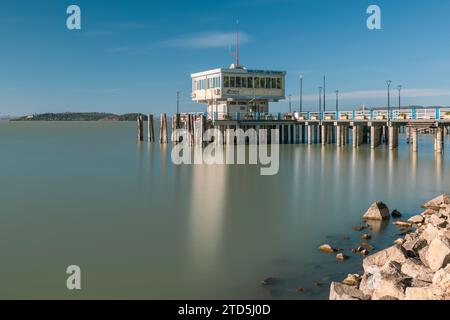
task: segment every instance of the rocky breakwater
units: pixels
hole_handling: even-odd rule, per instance
[[[393,223],[402,230],[405,236],[395,241],[393,246],[368,256],[363,261],[364,274],[360,275],[350,275],[342,283],[332,282],[330,290],[330,300],[450,300],[450,195],[442,195],[430,201],[423,205],[424,212],[405,221],[398,220]],[[390,219],[389,209],[382,203],[375,203],[362,218],[369,219],[386,220]]]

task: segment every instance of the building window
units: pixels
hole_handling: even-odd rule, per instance
[[[247,80],[247,87],[249,88],[253,88],[253,78],[251,77],[250,76]]]
[[[277,86],[276,82],[276,78],[272,78],[271,81],[272,79],[272,83],[271,87],[272,89],[276,89],[276,84]]]
[[[248,78],[244,77],[242,79],[242,88],[247,88],[247,79]]]
[[[230,86],[230,78],[228,76],[224,76],[224,86],[225,88],[229,88]]]
[[[266,81],[265,80],[267,79],[263,78],[260,78],[260,86],[261,88],[265,88],[266,86]]]
[[[241,88],[241,77],[236,77],[236,88]]]
[[[236,87],[236,83],[235,82],[236,78],[234,77],[230,77],[230,86],[231,88],[235,88]]]
[[[282,79],[281,78],[277,78],[277,89],[282,89]]]
[[[258,77],[256,77],[254,78],[255,82],[254,87],[257,89],[261,88],[260,87],[260,78]]]
[[[271,88],[271,83],[272,81],[271,80],[273,79],[269,78],[266,78],[266,88],[269,89]]]

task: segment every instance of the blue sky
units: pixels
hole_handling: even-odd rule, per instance
[[[250,68],[287,70],[287,94],[293,94],[294,107],[299,94],[299,75],[304,74],[305,106],[316,110],[317,93],[323,74],[327,76],[330,95],[327,104],[330,109],[334,105],[333,90],[341,90],[341,108],[351,109],[364,105],[370,107],[386,104],[385,80],[392,79],[394,89],[400,83],[403,87],[404,104],[450,105],[450,44],[448,40],[450,29],[450,1],[385,0],[247,0],[210,1],[78,0],[1,0],[0,5],[0,115],[71,111],[140,112],[174,112],[176,90],[181,92],[181,106],[183,111],[205,110],[190,101],[190,73],[218,67],[227,67],[232,61],[228,50],[233,44],[235,21],[239,18],[242,41],[240,51],[241,63]],[[80,5],[82,12],[82,31],[69,31],[66,27],[66,9],[71,4]],[[366,9],[371,4],[380,5],[382,12],[382,30],[374,31],[366,29]],[[272,112],[286,110],[287,102],[272,104]],[[396,104],[396,92],[393,92],[393,104]]]

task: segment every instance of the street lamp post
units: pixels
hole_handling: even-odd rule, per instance
[[[336,90],[336,113],[338,113],[339,109],[339,90]]]
[[[399,104],[398,110],[400,113],[401,109],[401,95],[402,85],[399,85],[398,88],[398,106]]]
[[[177,114],[179,114],[179,110],[180,102],[179,104],[180,100],[180,93],[181,92],[177,91]]]
[[[324,75],[323,80],[323,110],[325,113],[326,109],[326,78]]]
[[[319,88],[319,118],[322,110],[322,91],[323,87],[321,85]]]
[[[388,122],[390,119],[390,87],[392,83],[391,79],[386,81],[388,92]]]
[[[303,111],[303,77],[301,74],[300,79],[300,113],[304,112]]]
[[[291,105],[292,97],[292,96],[293,95],[289,94],[289,113],[293,112],[292,111],[292,103]]]

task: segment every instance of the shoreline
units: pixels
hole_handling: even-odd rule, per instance
[[[450,195],[442,195],[422,205],[423,212],[407,220],[396,220],[392,223],[398,227],[404,236],[396,240],[393,245],[370,255],[366,248],[362,248],[360,253],[366,256],[363,261],[363,274],[350,274],[341,282],[331,282],[329,300],[450,300]],[[385,204],[379,202],[372,205],[363,217],[366,222],[373,221],[388,221],[391,217],[400,218],[401,214],[395,210],[391,213]]]

